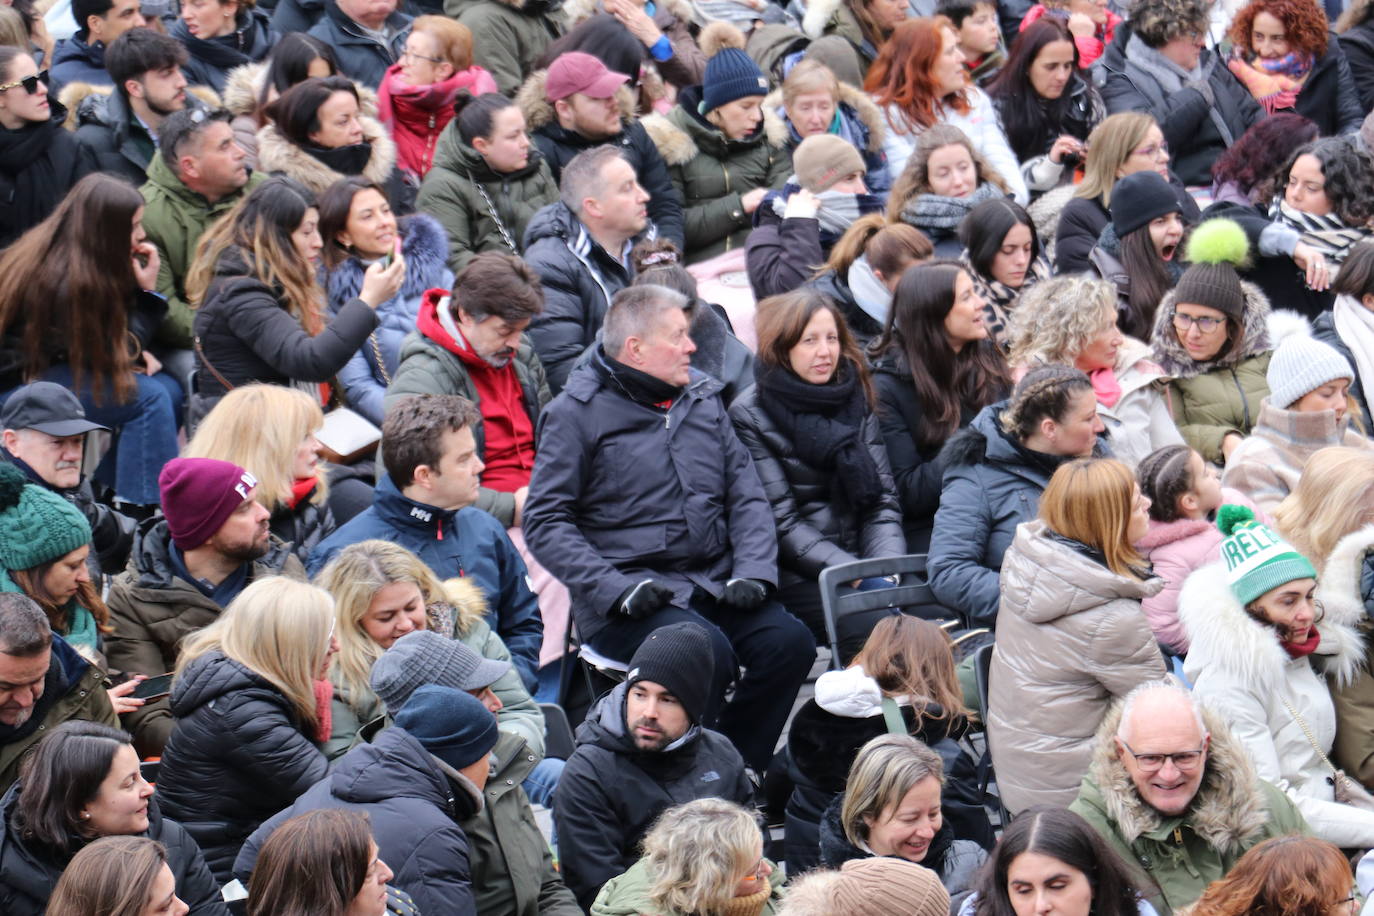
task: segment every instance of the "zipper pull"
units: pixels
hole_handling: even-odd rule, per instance
[[[670,428],[671,415],[670,412],[665,412],[665,430],[671,429]],[[669,411],[672,409],[670,407]]]

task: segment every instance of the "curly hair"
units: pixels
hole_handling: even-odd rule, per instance
[[[943,50],[946,30],[958,33],[951,21],[942,16],[906,20],[899,24],[882,46],[864,81],[864,88],[880,106],[897,108],[915,128],[929,128],[940,120],[942,108],[947,107],[961,114],[967,113],[972,106],[963,89],[943,98],[937,97],[938,88],[932,74],[936,63]],[[890,128],[895,130],[899,125],[893,124],[890,113],[887,117]]]
[[[1129,19],[1134,33],[1151,48],[1159,48],[1173,39],[1193,33],[1206,33],[1210,20],[1210,4],[1205,0],[1134,0],[1130,7]]]
[[[741,874],[753,866],[762,843],[762,832],[752,813],[738,804],[719,798],[702,798],[666,810],[646,835],[643,844],[651,884],[647,896],[655,908],[664,912],[689,912],[712,916],[722,913],[732,897]]]
[[[1309,154],[1318,160],[1325,181],[1324,190],[1336,216],[1349,228],[1366,228],[1374,218],[1374,166],[1369,157],[1344,138],[1328,137],[1318,139],[1299,148],[1291,157],[1278,176],[1275,188],[1280,193],[1287,187],[1291,171],[1298,158]]]
[[[1233,44],[1249,54],[1253,53],[1250,42],[1254,18],[1259,12],[1266,12],[1280,21],[1284,27],[1286,40],[1292,48],[1306,54],[1320,56],[1326,52],[1328,39],[1328,22],[1324,13],[1313,0],[1252,0],[1235,16],[1227,36]]]
[[[887,219],[894,222],[899,221],[906,203],[919,194],[934,193],[930,183],[928,165],[930,157],[936,150],[953,145],[961,145],[967,150],[974,165],[978,183],[989,183],[1006,193],[1010,192],[1003,177],[981,154],[962,130],[952,125],[942,123],[932,126],[921,134],[904,170],[894,183],[889,196]]]
[[[1291,110],[1273,114],[1256,123],[1218,158],[1212,168],[1214,184],[1219,186],[1232,181],[1255,201],[1268,201],[1273,197],[1275,177],[1296,149],[1316,139],[1320,133],[1317,124]]]
[[[1267,840],[1248,850],[1224,878],[1211,884],[1192,909],[1193,916],[1241,916],[1246,913],[1261,916],[1326,916],[1349,897],[1354,879],[1348,861],[1338,848],[1330,843],[1310,836],[1285,836]]]
[[[1022,295],[1012,315],[1009,331],[1010,348],[1008,360],[1013,367],[1041,364],[1057,364],[1072,365],[1083,347],[1103,329],[1105,323],[1115,323],[1117,310],[1116,287],[1110,282],[1082,274],[1054,276],[1036,284]],[[1105,311],[1110,311],[1111,319],[1104,319]]]

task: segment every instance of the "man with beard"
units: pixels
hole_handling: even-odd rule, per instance
[[[47,616],[37,603],[20,593],[0,593],[0,792],[8,789],[18,778],[21,759],[37,740],[65,721],[88,720],[116,728],[120,725],[102,682],[104,674],[51,631]]]
[[[239,592],[258,579],[279,574],[304,580],[304,571],[288,545],[269,533],[269,511],[254,499],[257,480],[242,468],[224,460],[179,457],[167,463],[158,478],[164,517],[151,519],[140,528],[130,568],[114,581],[107,601],[113,629],[105,644],[111,669],[153,677],[173,670],[182,640],[215,620]],[[164,696],[127,715],[124,728],[134,733],[140,755],[158,755],[172,730],[173,718]]]
[[[187,80],[181,69],[189,56],[183,45],[174,39],[146,28],[134,28],[119,36],[106,48],[104,62],[114,87],[108,96],[97,90],[82,98],[77,107],[76,141],[94,155],[100,170],[122,177],[136,185],[142,185],[158,145],[158,138],[164,121],[175,112],[188,108],[204,108],[203,103],[186,93]]]
[[[563,878],[584,908],[588,908],[605,882],[629,869],[637,861],[643,836],[665,808],[701,798],[720,797],[750,807],[754,795],[740,754],[726,737],[700,725],[708,703],[714,670],[709,636],[699,625],[683,622],[658,628],[645,639],[630,661],[626,680],[595,703],[578,732],[578,745],[563,771],[554,800]]]

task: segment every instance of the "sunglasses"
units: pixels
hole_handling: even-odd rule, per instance
[[[6,91],[22,86],[27,94],[31,95],[36,94],[40,80],[46,88],[48,84],[48,70],[45,69],[36,74],[11,82],[0,84],[0,92]]]

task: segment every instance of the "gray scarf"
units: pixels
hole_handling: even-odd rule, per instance
[[[1172,95],[1193,84],[1205,84],[1209,76],[1208,69],[1200,59],[1197,67],[1187,71],[1169,59],[1158,50],[1150,47],[1134,32],[1128,39],[1125,55],[1128,60],[1145,70],[1157,81],[1165,96]],[[1209,116],[1220,134],[1225,145],[1230,146],[1236,139],[1215,105],[1209,104]],[[1211,91],[1203,91],[1209,103],[1214,102]]]
[[[923,230],[941,230],[947,233],[954,233],[966,215],[980,203],[1006,196],[1004,192],[991,183],[983,182],[967,197],[956,198],[928,193],[919,194],[906,203],[901,214],[903,221]]]

